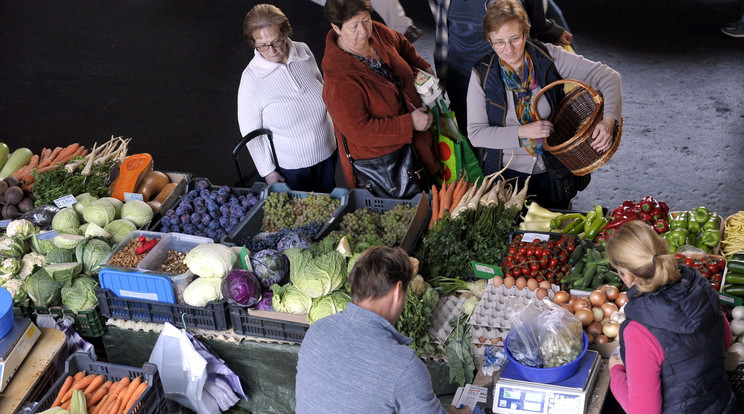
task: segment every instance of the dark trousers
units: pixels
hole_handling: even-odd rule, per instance
[[[279,167],[278,171],[285,179],[288,186],[293,190],[324,193],[331,193],[336,186],[335,179],[335,169],[338,157],[337,149],[332,155],[325,160],[313,166],[299,169],[286,169]]]
[[[533,197],[528,197],[526,201],[536,201],[540,206],[551,209],[568,210],[570,205],[570,200],[561,202],[556,202],[552,199],[550,187],[550,183],[547,172],[533,175],[530,180],[527,192],[528,196],[532,195]],[[517,178],[520,191],[523,186],[525,181],[530,174],[518,172],[514,170],[508,169],[501,175],[506,179]]]

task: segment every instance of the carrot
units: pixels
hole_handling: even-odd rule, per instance
[[[129,400],[137,387],[138,387],[141,382],[141,377],[136,377],[136,378],[132,380],[125,391],[120,395],[120,399],[126,404]]]
[[[87,153],[87,150],[83,147],[78,147],[78,149],[71,153],[60,153],[60,155],[52,161],[52,165],[55,166],[66,164],[68,162],[72,159],[76,157]]]
[[[68,390],[74,381],[73,376],[68,375],[58,393],[51,407],[55,407],[60,405],[62,398]]]
[[[70,400],[66,401],[63,403],[62,403],[61,407],[63,410],[70,411],[71,402],[71,398]]]
[[[148,386],[147,382],[141,382],[131,395],[122,412],[125,413],[129,411]]]
[[[444,196],[446,192],[448,187],[446,182],[443,182],[441,187],[439,190],[439,198],[440,196],[439,204],[439,208],[437,214],[437,218],[439,218],[443,217],[443,212],[444,212],[443,208]]]
[[[104,375],[100,374],[94,377],[94,378],[86,388],[85,387],[84,393],[91,393],[93,392],[104,383],[105,379]]]
[[[70,400],[72,396],[73,390],[82,390],[86,388],[93,380],[97,376],[94,374],[88,374],[79,380],[74,382],[73,383],[70,388],[65,394],[62,399],[63,402]]]
[[[56,154],[53,152],[51,159],[52,164],[54,164],[56,160],[60,159],[73,153],[79,149],[80,145],[78,143],[74,143],[64,148],[60,148],[60,150],[55,149]]]
[[[462,178],[461,181],[457,186],[455,190],[452,198],[451,207],[454,208],[453,206],[457,206],[460,200],[464,195],[467,190],[468,186],[468,184],[463,182]]]
[[[439,210],[439,192],[436,185],[432,185],[432,213],[430,221],[428,227],[430,230],[432,227],[434,222],[438,219],[437,215]]]
[[[50,163],[56,158],[63,149],[62,147],[56,147],[54,150],[50,150],[50,152],[48,156],[48,159]]]
[[[117,414],[122,405],[122,402],[121,393],[117,398],[112,401],[105,411],[102,412],[102,414]]]
[[[453,183],[447,187],[447,191],[446,191],[441,209],[442,209],[443,212],[445,210],[449,211],[451,207],[452,199],[452,195],[457,184]]]
[[[89,410],[93,406],[97,404],[105,398],[105,396],[109,393],[111,385],[111,380],[106,382],[93,392],[90,396],[86,395],[86,406]]]
[[[85,407],[90,409],[88,410],[88,414],[95,414],[101,412],[102,412],[103,407],[107,404],[109,399],[110,399],[110,390],[106,390],[109,391],[102,397],[98,403],[93,405],[92,408],[90,407]]]

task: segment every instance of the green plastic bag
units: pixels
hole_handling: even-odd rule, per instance
[[[447,106],[445,102],[440,101],[438,105],[432,108],[434,119],[434,131],[437,141],[437,145],[441,168],[437,176],[440,183],[452,183],[464,176],[467,182],[473,182],[478,178],[482,179],[484,176],[472,147],[465,136],[461,133],[457,126],[454,114]]]

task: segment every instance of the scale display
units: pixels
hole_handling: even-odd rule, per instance
[[[538,383],[527,381],[507,365],[504,369],[493,391],[492,412],[500,414],[582,414],[587,411],[591,392],[596,381],[600,357],[596,351],[587,351],[577,373],[573,376],[561,382],[552,384]]]

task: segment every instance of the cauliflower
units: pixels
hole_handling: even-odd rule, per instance
[[[45,258],[43,255],[33,252],[31,252],[22,257],[22,266],[19,272],[19,276],[21,280],[25,280],[27,276],[31,274],[39,267],[43,267],[45,264]]]
[[[7,280],[20,271],[22,264],[20,259],[12,258],[4,258],[0,264],[0,276],[3,280]]]
[[[24,282],[20,279],[15,278],[6,281],[2,287],[9,291],[13,298],[14,303],[24,302],[28,297],[25,287]]]
[[[27,239],[36,233],[36,229],[32,222],[28,220],[22,219],[14,220],[9,223],[7,227],[6,234],[10,237],[17,237],[23,240]]]

